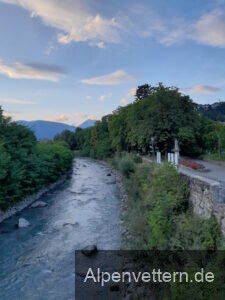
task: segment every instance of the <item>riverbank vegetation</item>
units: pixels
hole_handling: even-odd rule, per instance
[[[122,247],[133,249],[142,249],[179,250],[215,250],[222,247],[222,235],[216,220],[212,218],[205,220],[198,217],[193,214],[188,200],[189,194],[189,189],[186,183],[181,177],[174,166],[167,164],[162,165],[136,163],[133,155],[127,154],[115,157],[112,161],[113,165],[121,171],[124,175],[124,182],[128,194],[127,207],[124,217],[126,226],[128,226],[128,230],[123,241]],[[129,168],[122,163],[127,161]]]
[[[21,125],[11,122],[10,118],[4,117],[2,109],[0,107],[0,209],[5,210],[24,198],[24,197],[33,193],[46,185],[55,181],[56,180],[69,169],[72,163],[73,155],[66,143],[60,141],[54,142],[42,142],[38,143],[32,131]]]

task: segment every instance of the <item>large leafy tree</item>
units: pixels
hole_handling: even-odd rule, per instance
[[[10,118],[6,118],[3,114],[3,111],[0,106],[0,209],[6,209],[27,195],[31,194],[39,188],[56,179],[68,169],[71,164],[73,156],[67,144],[61,142],[47,143],[38,143],[32,131],[21,125],[11,122]]]

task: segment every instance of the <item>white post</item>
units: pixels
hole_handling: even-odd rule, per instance
[[[168,162],[171,162],[171,153],[168,153]]]
[[[175,161],[174,162],[177,167],[179,163],[179,153],[177,152],[175,152]]]
[[[173,165],[175,161],[174,157],[174,153],[171,153],[171,162]]]
[[[161,152],[158,152],[158,163],[161,164]]]

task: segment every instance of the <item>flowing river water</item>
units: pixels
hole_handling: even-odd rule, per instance
[[[83,158],[75,158],[72,173],[66,182],[44,196],[40,200],[47,202],[49,206],[41,208],[28,208],[0,224],[0,300],[23,300],[32,299],[45,300],[58,299],[63,300],[74,299],[74,282],[75,278],[74,265],[74,249],[80,249],[89,244],[96,244],[99,249],[120,249],[120,198],[114,175],[107,176],[110,171],[108,167],[96,161]],[[15,229],[20,217],[24,218],[30,222],[30,226],[26,228]]]

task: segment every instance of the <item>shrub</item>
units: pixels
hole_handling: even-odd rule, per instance
[[[142,163],[142,161],[143,161],[141,156],[137,155],[133,155],[133,159],[135,163],[140,164],[138,163]]]
[[[119,168],[123,175],[127,177],[128,179],[130,175],[132,173],[134,173],[135,169],[135,165],[133,160],[131,156],[130,155],[126,155],[122,157],[119,163]]]

